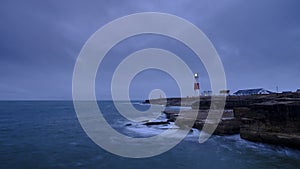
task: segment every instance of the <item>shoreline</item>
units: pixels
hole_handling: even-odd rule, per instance
[[[272,144],[291,148],[300,149],[300,93],[284,93],[280,94],[259,95],[243,96],[228,96],[226,100],[226,104],[220,123],[215,123],[210,125],[218,125],[213,135],[222,135],[220,136],[239,134],[241,138],[249,141]],[[201,130],[206,120],[211,103],[209,95],[204,97],[194,98],[174,98],[160,99],[146,100],[145,103],[165,105],[168,106],[181,106],[181,102],[183,103],[183,107],[190,106],[192,109],[181,111],[187,115],[193,113],[198,113],[197,119],[192,127]],[[185,120],[190,120],[178,115],[179,111],[171,110],[162,111],[170,121],[175,121],[179,118],[184,121]],[[176,125],[183,127],[181,123]],[[214,121],[216,119],[209,119],[210,121]]]

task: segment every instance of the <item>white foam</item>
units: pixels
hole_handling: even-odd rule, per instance
[[[188,110],[193,109],[191,107],[177,106],[168,106],[165,108],[171,109],[184,110]]]

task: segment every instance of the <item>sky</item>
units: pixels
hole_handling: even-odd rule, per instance
[[[204,32],[214,45],[222,61],[225,71],[228,89],[233,92],[240,89],[253,88],[264,88],[275,92],[277,86],[280,91],[293,91],[300,88],[300,0],[226,0],[222,1],[212,0],[153,0],[149,1],[143,0],[124,0],[120,1],[112,0],[87,1],[71,0],[32,1],[1,0],[0,5],[0,100],[72,100],[72,77],[75,63],[81,49],[90,36],[101,27],[117,18],[127,15],[140,12],[159,12],[172,14],[188,20]],[[186,46],[171,38],[153,35],[143,35],[127,39],[116,45],[106,56],[98,71],[96,82],[96,94],[98,99],[110,99],[110,82],[113,71],[120,61],[133,52],[145,48],[154,47],[169,50],[180,56],[195,72],[199,71],[201,90],[210,90],[209,78],[201,62],[195,60],[195,56]],[[132,82],[129,93],[132,99],[147,99],[150,89],[159,88],[165,90],[168,97],[178,96],[178,89],[174,80],[168,74],[155,70],[149,70],[137,75]]]

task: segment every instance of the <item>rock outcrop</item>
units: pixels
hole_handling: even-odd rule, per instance
[[[218,118],[207,118],[209,108],[219,107],[217,106],[211,105],[211,97],[207,96],[198,98],[181,98],[159,99],[148,101],[152,104],[160,104],[167,103],[167,105],[186,106],[190,106],[194,109],[183,111],[185,116],[179,115],[179,111],[164,111],[170,121],[174,121],[180,117],[181,124],[176,121],[178,126],[183,127],[187,124],[189,124],[184,121],[195,120],[185,115],[198,113],[198,117],[192,127],[202,130],[206,120],[210,121],[209,125],[218,126],[213,134],[221,135],[240,134],[242,138],[250,141],[267,143],[291,147],[300,149],[300,93],[282,93],[280,94],[259,95],[243,96],[230,96],[226,98],[225,112],[224,111],[220,121],[217,121]],[[218,102],[212,103],[218,105]]]
[[[235,114],[236,118],[240,120],[241,123],[240,128],[240,132],[241,138],[252,141],[258,142],[262,142],[291,147],[300,149],[300,102],[288,101],[280,102],[276,101],[272,101],[253,105],[248,108],[235,108]]]
[[[167,117],[170,121],[176,121],[176,123],[179,127],[192,127],[197,129],[202,130],[203,127],[206,121],[209,121],[208,125],[217,126],[217,127],[213,134],[220,135],[227,135],[238,134],[240,129],[240,122],[234,118],[234,114],[232,110],[224,110],[223,113],[217,110],[213,111],[212,110],[212,114],[209,118],[208,115],[209,110],[198,110],[192,109],[194,110],[187,110],[181,111],[181,114],[179,114],[179,111],[164,111]],[[190,119],[188,115],[195,114],[196,112],[197,116],[196,120],[191,117]],[[192,126],[186,126],[186,124],[190,124],[189,121],[195,121]],[[222,115],[220,121],[218,121],[218,117],[220,117],[220,113],[222,113]],[[177,121],[176,120],[178,119],[181,119]]]

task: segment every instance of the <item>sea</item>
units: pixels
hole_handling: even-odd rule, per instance
[[[87,135],[82,128],[77,118],[72,101],[0,101],[0,169],[17,169],[22,168],[35,169],[39,168],[46,169],[58,168],[67,169],[85,168],[90,169],[188,169],[296,169],[300,169],[300,151],[284,147],[252,142],[241,139],[239,135],[225,136],[213,136],[201,145],[198,141],[199,131],[194,129],[178,145],[166,152],[153,157],[143,158],[132,158],[122,157],[111,153],[103,149],[93,142]],[[99,101],[98,104],[103,114],[111,126],[120,133],[133,137],[149,137],[160,133],[168,128],[167,124],[148,126],[138,123],[132,123],[119,114],[112,101]],[[138,109],[148,109],[149,105],[142,104],[139,100],[130,102]],[[169,109],[178,109],[178,107],[169,107]],[[160,119],[165,118],[162,113]]]

